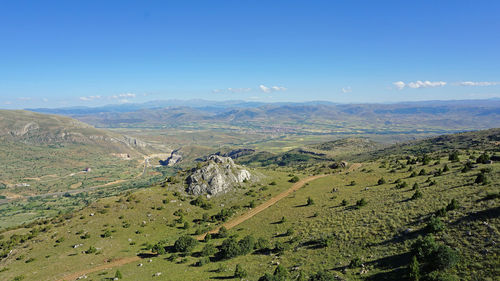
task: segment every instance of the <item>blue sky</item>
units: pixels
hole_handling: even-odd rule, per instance
[[[500,1],[268,1],[0,1],[0,108],[51,107],[82,105],[93,106],[113,103],[138,102],[161,99],[185,99],[283,101],[327,100],[337,102],[386,102],[439,99],[470,99],[500,97]]]

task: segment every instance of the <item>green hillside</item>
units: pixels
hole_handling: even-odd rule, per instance
[[[251,170],[266,175],[258,183],[249,182],[224,195],[206,199],[192,197],[184,193],[183,179],[190,169],[180,173],[167,184],[102,199],[79,211],[44,220],[2,233],[1,247],[3,256],[0,262],[0,280],[62,280],[65,276],[74,279],[84,275],[88,280],[106,280],[120,274],[123,280],[198,280],[224,279],[273,280],[415,280],[417,274],[421,280],[496,280],[500,274],[499,250],[496,244],[499,236],[500,170],[498,145],[491,145],[496,131],[490,130],[425,140],[408,144],[406,150],[386,149],[380,156],[366,155],[366,161],[349,164],[347,168],[332,169],[322,162],[305,166],[275,166]],[[248,219],[221,233],[199,242],[194,241],[199,235],[224,223],[230,224],[276,195],[293,186],[293,176],[303,180],[314,175],[327,175],[310,182]],[[430,144],[434,147],[424,153],[416,148]]]

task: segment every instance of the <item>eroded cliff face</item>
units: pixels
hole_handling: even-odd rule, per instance
[[[228,192],[233,189],[235,185],[239,184],[251,179],[252,176],[248,170],[241,166],[235,164],[232,158],[215,155],[211,155],[205,163],[205,165],[195,170],[187,179],[188,184],[187,191],[188,193],[196,195],[207,195],[212,196]]]

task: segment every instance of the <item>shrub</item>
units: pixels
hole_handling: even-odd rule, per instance
[[[164,255],[166,252],[165,247],[163,243],[160,242],[156,244],[150,249],[154,252],[159,255]]]
[[[485,185],[489,183],[489,182],[485,174],[486,173],[481,173],[479,174],[478,174],[475,180],[476,185],[477,184],[481,184]]]
[[[456,199],[452,199],[448,205],[446,207],[446,211],[451,211],[459,208],[459,204],[457,200]]]
[[[269,183],[269,185],[273,185],[273,186],[278,184],[274,181],[273,181]]]
[[[314,204],[314,203],[313,199],[310,197],[308,197],[307,200],[307,204],[305,205],[310,206]]]
[[[112,233],[110,232],[112,231],[106,230],[102,235],[101,233],[101,237],[104,238],[110,237]]]
[[[417,175],[418,174],[414,171],[413,171],[410,176],[411,177],[416,177]]]
[[[278,265],[275,270],[273,276],[273,280],[278,281],[284,281],[288,280],[288,272],[286,268],[281,265]]]
[[[122,274],[118,269],[115,273],[115,279],[122,279],[123,278]]]
[[[228,231],[226,227],[222,226],[218,231],[217,236],[217,238],[226,238],[228,235]]]
[[[439,245],[433,254],[432,263],[434,265],[435,269],[442,270],[447,269],[452,267],[458,263],[458,255],[456,251],[445,245]]]
[[[459,156],[458,150],[457,152],[456,150],[452,152],[449,155],[448,160],[452,162],[458,162],[460,161]]]
[[[174,244],[174,250],[177,252],[185,252],[183,253],[189,252],[197,245],[198,241],[190,236],[184,235],[177,239]]]
[[[367,205],[367,200],[364,198],[362,198],[356,202],[356,206],[359,208],[364,206]]]
[[[213,207],[212,203],[208,202],[209,201],[205,199],[201,196],[200,196],[195,199],[191,201],[190,202],[191,205],[197,206],[202,208],[206,210],[208,210],[212,208]]]
[[[298,176],[293,176],[289,181],[289,182],[294,183],[298,182],[300,179]]]
[[[471,171],[473,167],[472,164],[472,162],[468,161],[467,161],[464,166],[461,170],[462,173],[465,173]]]
[[[97,249],[95,247],[91,246],[89,246],[89,248],[84,252],[87,254],[92,254],[97,252]]]
[[[427,232],[431,233],[435,233],[443,231],[445,229],[445,225],[444,224],[438,217],[432,216],[429,221],[426,227]]]
[[[208,257],[202,257],[195,265],[199,267],[200,267],[206,264],[210,263],[210,258]]]
[[[270,244],[268,240],[262,237],[258,238],[254,246],[256,250],[262,251],[267,250],[270,248]]]
[[[481,154],[476,160],[476,163],[481,164],[488,164],[490,160],[490,157],[486,154],[485,153]]]
[[[248,235],[238,242],[239,249],[239,253],[240,255],[244,255],[250,253],[254,248],[256,242],[254,237],[250,235]]]
[[[420,190],[417,189],[413,195],[412,195],[411,199],[414,200],[419,199],[423,197],[423,195],[420,191]]]
[[[434,252],[437,248],[437,244],[434,239],[433,235],[429,235],[424,237],[419,236],[416,240],[411,246],[411,252],[421,261],[423,261],[431,257]]]
[[[426,170],[425,169],[421,169],[419,173],[419,176],[422,176],[427,174]]]
[[[412,190],[417,190],[419,188],[419,184],[416,182],[415,182],[412,187]]]
[[[211,244],[206,244],[201,251],[201,256],[207,257],[210,256],[214,255],[217,251],[217,249]]]
[[[362,264],[362,260],[358,257],[353,258],[350,262],[349,267],[352,268],[360,267]]]
[[[287,249],[288,251],[288,245],[282,242],[278,241],[276,241],[274,247],[273,251],[276,253],[280,253],[278,254],[284,253]]]
[[[348,203],[346,199],[343,199],[341,203],[342,206],[347,206]]]
[[[240,264],[237,264],[235,269],[234,276],[236,278],[243,278],[247,277],[248,274],[246,270],[244,269],[243,268]]]
[[[218,255],[223,259],[229,259],[237,256],[240,255],[240,248],[238,242],[232,237],[230,237],[222,242],[221,246],[219,247],[219,251]]]
[[[442,171],[445,172],[451,171],[450,170],[447,164],[444,165],[446,166],[444,166]]]
[[[378,185],[382,185],[386,183],[386,180],[384,178],[380,178],[377,183]]]
[[[336,279],[334,275],[328,272],[324,271],[320,271],[316,273],[311,276],[310,275],[309,281],[329,281],[334,280]]]
[[[420,265],[416,257],[417,256],[413,256],[411,261],[408,267],[408,275],[410,280],[415,281],[419,281],[420,279]]]

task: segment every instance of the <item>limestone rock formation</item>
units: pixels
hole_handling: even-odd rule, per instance
[[[236,185],[252,178],[250,172],[243,167],[235,164],[231,158],[217,155],[210,155],[205,163],[205,165],[195,170],[187,179],[188,186],[187,191],[189,194],[200,195],[204,194],[212,196],[228,192]]]

